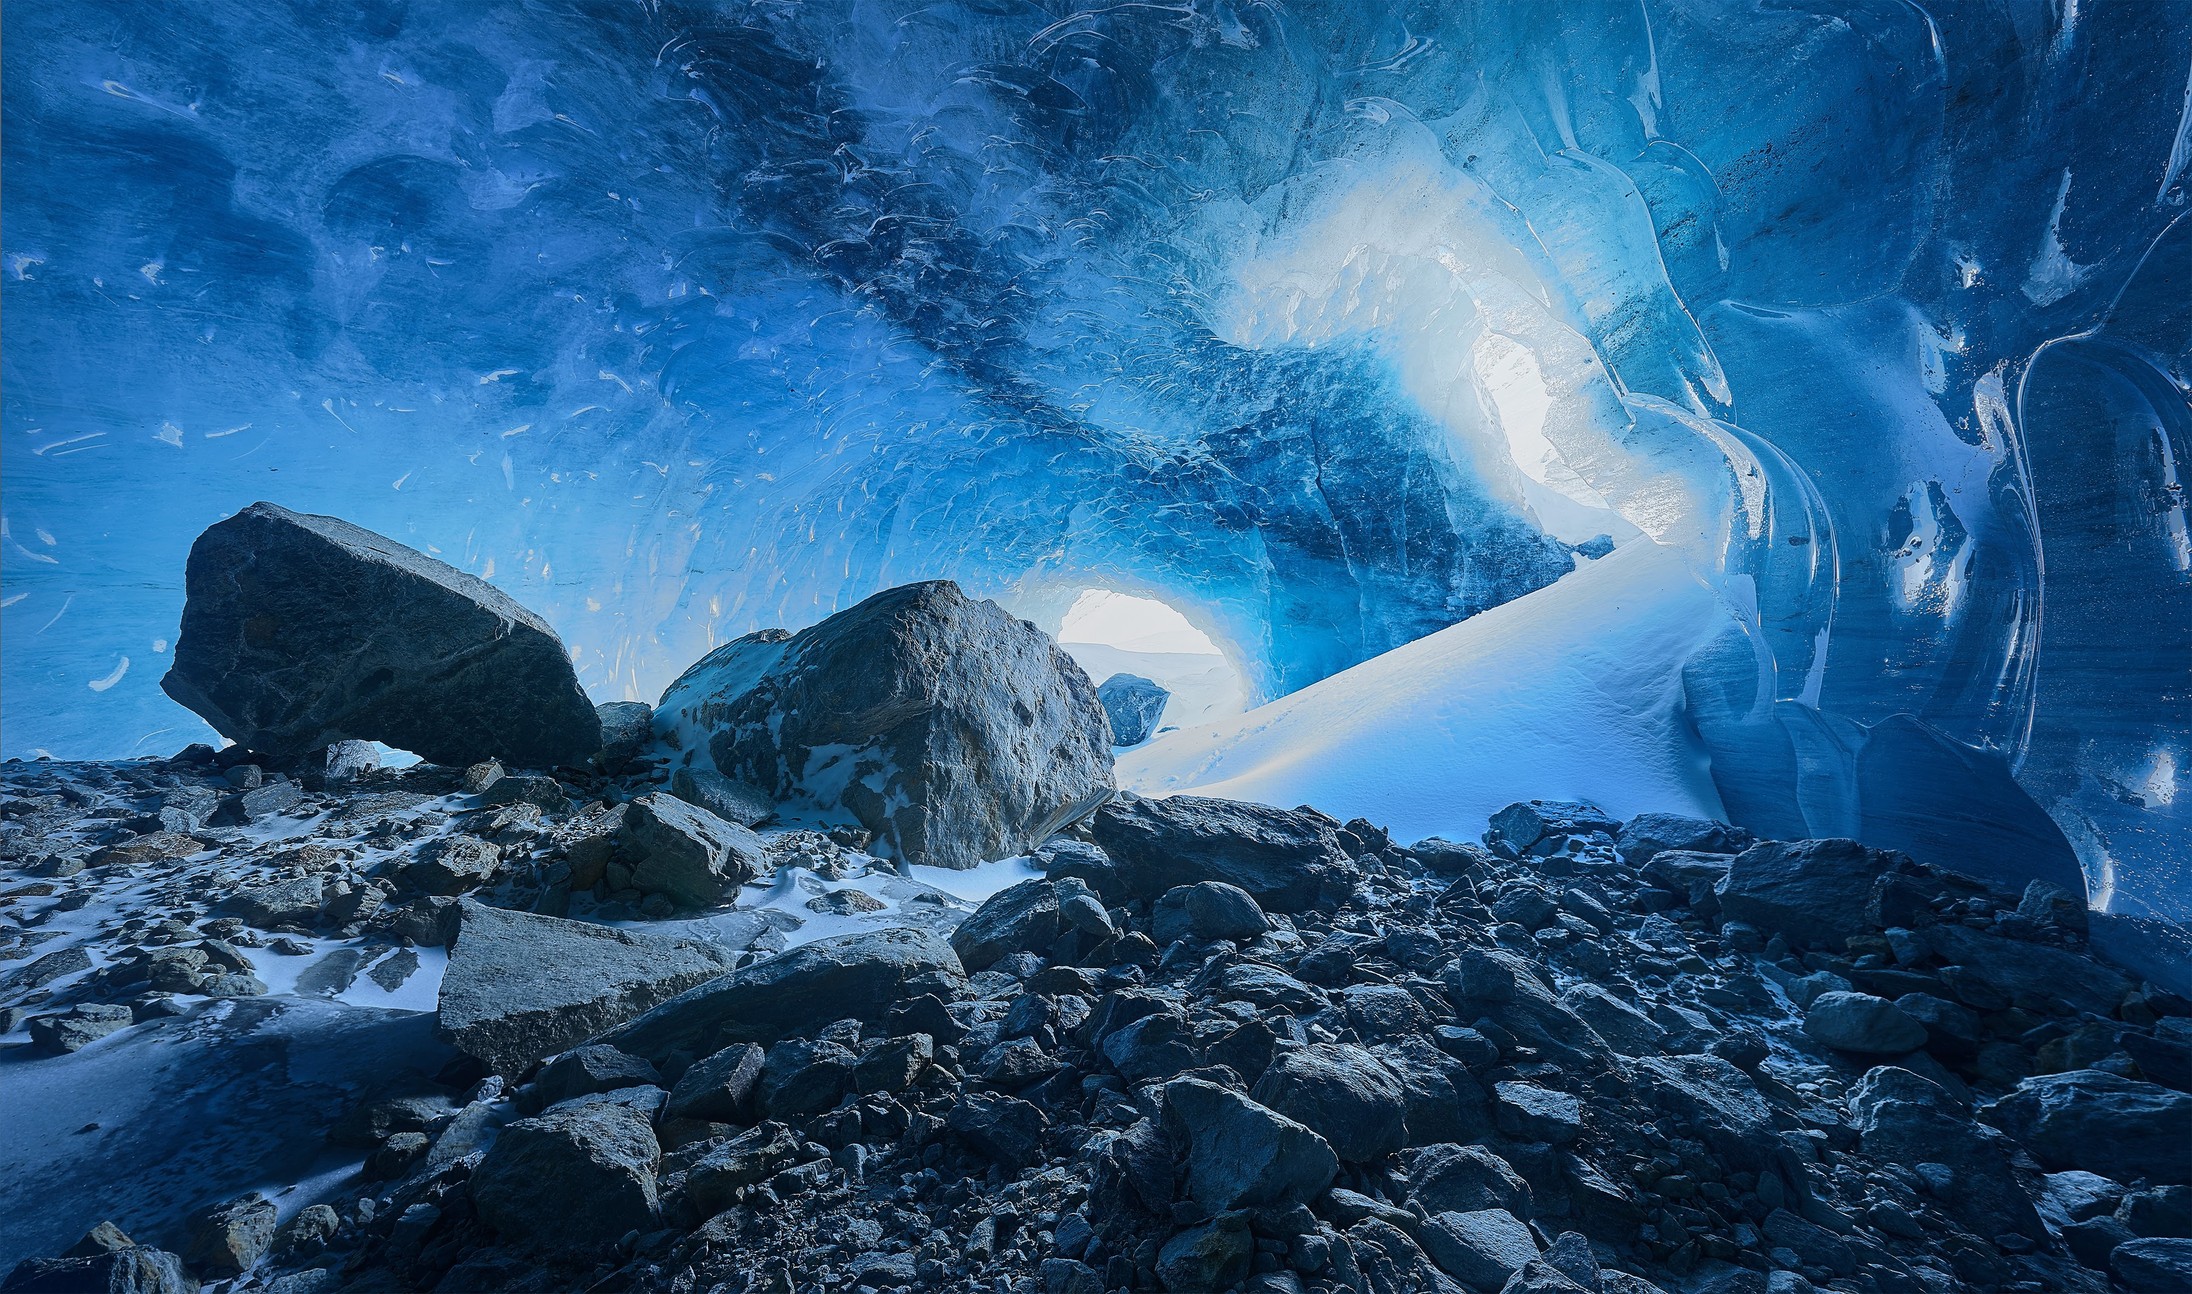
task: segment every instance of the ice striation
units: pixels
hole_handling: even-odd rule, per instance
[[[1689,0],[1370,6],[851,4],[192,6],[187,13],[98,0],[6,9],[5,530],[6,755],[108,758],[171,751],[207,732],[162,696],[191,538],[257,499],[347,517],[501,587],[555,626],[593,700],[648,699],[704,652],[758,628],[799,629],[895,584],[945,577],[1050,629],[1088,588],[1161,598],[1217,642],[1257,703],[1280,699],[1498,608],[1498,660],[1544,667],[1525,692],[1554,720],[1619,692],[1530,649],[1532,621],[1563,643],[1599,609],[1612,633],[1709,602],[1621,676],[1667,680],[1638,706],[1682,791],[1636,810],[1706,804],[1771,837],[1855,835],[1949,866],[1974,837],[1929,831],[1945,810],[2000,829],[1982,848],[2081,866],[2096,905],[2133,915],[2192,916],[2192,541],[2187,529],[2192,11],[2170,4],[1783,4]],[[1580,599],[1549,586],[1647,544],[1682,575]],[[1174,769],[1195,763],[1184,728],[1136,756]]]

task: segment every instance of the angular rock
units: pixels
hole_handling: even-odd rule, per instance
[[[1918,1049],[1927,1042],[1927,1030],[1923,1024],[1884,999],[1856,992],[1825,992],[1814,998],[1805,1013],[1804,1031],[1815,1040],[1834,1049],[1861,1054],[1898,1055]]]
[[[1186,1190],[1193,1199],[1216,1212],[1248,1207],[1279,1208],[1306,1203],[1324,1191],[1338,1173],[1338,1160],[1329,1144],[1308,1128],[1232,1090],[1197,1078],[1179,1078],[1165,1084],[1163,1120],[1166,1133],[1180,1149],[1186,1168]]]
[[[1164,1289],[1182,1294],[1204,1294],[1237,1286],[1249,1275],[1257,1247],[1246,1217],[1240,1214],[1227,1214],[1202,1224],[1182,1230],[1168,1239],[1158,1252],[1155,1269]]]
[[[15,1267],[0,1284],[7,1294],[198,1294],[200,1286],[177,1255],[156,1249],[134,1245],[53,1259],[27,1259]]]
[[[950,942],[964,969],[971,973],[985,970],[1004,957],[1019,952],[1048,953],[1056,943],[1062,930],[1057,883],[1041,878],[1019,882],[989,897],[951,933]]]
[[[773,630],[735,640],[703,657],[664,693],[656,722],[688,746],[689,762],[752,783],[779,799],[799,798],[825,811],[843,811],[876,834],[879,851],[902,861],[959,868],[1029,850],[1103,801],[1113,788],[1109,725],[1087,675],[1043,633],[986,601],[971,600],[948,580],[888,589],[793,636]]]
[[[675,1051],[704,1055],[736,1042],[772,1043],[848,1017],[879,1023],[903,994],[906,981],[938,971],[955,980],[964,971],[948,943],[926,930],[894,928],[823,939],[756,961],[664,1002],[599,1040],[662,1064]]]
[[[1869,848],[1853,840],[1825,839],[1797,841],[1766,841],[1737,854],[1718,890],[1723,917],[1787,935],[1792,940],[1839,949],[1847,938],[1866,930],[1865,911],[1877,879],[1896,865],[1897,855]]]
[[[993,1093],[975,1091],[965,1094],[949,1111],[946,1121],[951,1131],[986,1157],[1011,1170],[1023,1169],[1042,1160],[1042,1139],[1048,1127],[1048,1119],[1038,1107],[1026,1101]]]
[[[1667,1031],[1637,1009],[1594,984],[1581,983],[1560,994],[1560,1003],[1579,1017],[1621,1054],[1631,1056],[1652,1056],[1662,1052]]]
[[[251,925],[264,929],[280,926],[309,927],[318,920],[324,899],[323,879],[316,875],[307,875],[238,891],[223,906]]]
[[[687,1193],[704,1216],[713,1216],[736,1203],[736,1193],[761,1182],[796,1160],[801,1152],[800,1140],[784,1123],[766,1122],[740,1133],[710,1150],[688,1171]]]
[[[735,781],[711,769],[686,767],[677,769],[671,777],[670,794],[711,813],[724,821],[750,828],[759,826],[773,818],[777,812],[775,802],[768,794],[747,783]]]
[[[1113,743],[1121,747],[1138,745],[1156,732],[1164,710],[1171,696],[1168,690],[1149,679],[1128,673],[1117,673],[1105,680],[1097,690],[1098,699],[1109,720]]]
[[[236,742],[280,759],[296,758],[346,739],[377,740],[440,764],[461,766],[495,755],[530,768],[583,762],[601,747],[600,723],[577,681],[566,649],[546,623],[492,586],[400,544],[334,518],[301,514],[262,501],[207,529],[193,545],[188,562],[182,630],[162,689]]]
[[[31,1017],[27,1023],[33,1050],[47,1054],[72,1053],[107,1035],[128,1027],[133,1023],[133,1014],[127,1006],[95,1003],[84,1003],[53,1014]]]
[[[507,1075],[674,998],[680,992],[726,973],[721,955],[704,944],[500,909],[463,899],[456,938],[440,990],[438,1029],[444,1040]]]
[[[598,758],[602,766],[613,772],[629,767],[653,740],[653,709],[648,703],[637,701],[620,701],[597,705],[594,710],[603,730]]]
[[[577,1097],[635,1086],[662,1086],[662,1076],[651,1063],[606,1046],[588,1045],[565,1052],[544,1066],[534,1082],[534,1102],[537,1107],[546,1107]]]
[[[767,1119],[796,1122],[834,1107],[851,1086],[856,1057],[848,1048],[832,1041],[794,1038],[782,1041],[769,1049],[754,1091],[757,1110]]]
[[[1153,899],[1174,887],[1208,880],[1229,883],[1247,892],[1264,908],[1296,913],[1314,905],[1327,886],[1344,889],[1352,868],[1329,819],[1307,810],[1281,810],[1262,805],[1184,795],[1161,799],[1114,800],[1097,811],[1090,828],[1097,844],[1115,865],[1120,882],[1129,895]]]
[[[1520,1139],[1562,1145],[1574,1142],[1582,1134],[1583,1116],[1580,1101],[1570,1095],[1523,1081],[1505,1081],[1494,1084],[1493,1094],[1496,1122],[1503,1133]]]
[[[740,887],[754,880],[768,864],[762,840],[749,830],[675,797],[657,792],[633,799],[623,814],[620,853],[632,870],[632,885],[645,893],[662,894],[687,907],[708,907],[735,897]]]
[[[2192,1289],[2192,1239],[2172,1238],[2135,1239],[2116,1247],[2109,1258],[2109,1270],[2119,1284],[2134,1294],[2179,1294]]]
[[[1479,1145],[1444,1144],[1427,1146],[1417,1154],[1409,1176],[1411,1196],[1430,1213],[1453,1212],[1467,1213],[1490,1209],[1502,1210],[1526,1219],[1534,1212],[1532,1187],[1500,1156]]]
[[[1436,1213],[1419,1229],[1418,1238],[1423,1250],[1440,1268],[1476,1289],[1495,1290],[1503,1286],[1514,1273],[1541,1254],[1538,1244],[1525,1223],[1502,1209]]]
[[[183,832],[162,830],[137,836],[125,841],[103,847],[90,854],[86,861],[92,867],[133,867],[150,863],[180,860],[204,851],[208,847]]]
[[[1882,1066],[1869,1070],[1848,1096],[1852,1124],[1866,1153],[1887,1162],[1941,1164],[1952,1174],[1948,1191],[1938,1196],[1953,1215],[1984,1236],[2014,1233],[2038,1240],[2045,1228],[2012,1165],[2014,1145],[1995,1129],[1973,1121],[1952,1095],[1930,1081],[1905,1069]]]
[[[278,1215],[277,1205],[255,1192],[206,1210],[191,1221],[191,1239],[183,1257],[193,1268],[221,1275],[233,1275],[251,1268],[268,1250],[274,1238]]]
[[[1197,937],[1207,940],[1221,939],[1248,942],[1271,930],[1271,923],[1253,897],[1240,887],[1217,881],[1207,881],[1186,887],[1183,905],[1192,930]]]
[[[764,1049],[751,1043],[728,1046],[688,1068],[670,1091],[665,1109],[670,1117],[728,1123],[749,1121],[753,1112],[754,1094],[765,1060]]]
[[[425,893],[447,896],[459,895],[480,887],[491,881],[500,865],[502,851],[492,843],[474,836],[460,834],[443,838],[425,857],[404,868],[404,876]]]
[[[1980,1112],[1982,1117],[2025,1146],[2043,1166],[2052,1170],[2081,1169],[2127,1184],[2143,1177],[2158,1184],[2192,1185],[2192,1095],[2098,1070],[2087,1069],[2023,1079],[2013,1091]]]
[[[1343,1044],[1313,1044],[1284,1052],[1274,1059],[1252,1091],[1254,1100],[1317,1133],[1344,1162],[1370,1162],[1399,1151],[1407,1144],[1406,1095],[1399,1080],[1367,1050]]]
[[[1663,813],[1644,813],[1622,825],[1616,837],[1616,849],[1620,856],[1633,866],[1642,868],[1661,852],[1672,850],[1708,854],[1736,854],[1756,842],[1750,831],[1716,821]]]
[[[596,1097],[560,1105],[539,1116],[505,1126],[470,1177],[469,1189],[480,1219],[499,1236],[520,1247],[556,1253],[589,1254],[608,1249],[633,1230],[650,1231],[655,1225],[658,1207],[656,1173],[662,1152],[646,1114],[610,1099]]]
[[[2013,1004],[2037,1009],[2056,999],[2103,1016],[2111,1014],[2129,991],[2132,983],[2117,971],[2090,957],[2043,945],[2014,940],[1957,925],[1941,925],[1922,932],[1926,947],[1944,962],[1961,967],[1966,974],[1995,989]]]
[[[1655,1104],[1681,1120],[1689,1134],[1704,1142],[1726,1163],[1746,1170],[1766,1166],[1775,1140],[1770,1108],[1749,1076],[1718,1055],[1698,1054],[1639,1058],[1633,1063],[1637,1075],[1649,1089]]]
[[[1491,816],[1484,841],[1495,852],[1511,858],[1520,858],[1548,836],[1586,835],[1595,832],[1612,836],[1622,825],[1592,804],[1579,802],[1532,800],[1508,805]]]

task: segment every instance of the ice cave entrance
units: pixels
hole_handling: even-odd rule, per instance
[[[1153,680],[1173,694],[1160,720],[1160,730],[1195,727],[1245,710],[1248,692],[1243,676],[1219,645],[1176,608],[1156,598],[1091,587],[1080,592],[1060,622],[1059,643],[1099,685],[1116,673],[1131,673]]]

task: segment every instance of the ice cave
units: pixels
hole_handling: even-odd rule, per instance
[[[1062,3],[1057,0],[16,1],[0,23],[0,1290],[40,1290],[882,1290],[1773,1294],[2192,1288],[2192,4],[2182,0],[1456,0],[1435,4]]]

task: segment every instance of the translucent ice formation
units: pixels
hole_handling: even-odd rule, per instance
[[[1617,546],[1667,549],[1723,611],[1667,665],[1682,694],[1658,719],[1703,752],[1724,807],[1768,834],[1854,833],[1928,854],[2076,855],[2102,905],[2192,917],[2192,550],[2185,499],[2192,304],[2192,9],[2162,4],[1604,0],[1095,6],[846,0],[801,4],[190,6],[27,0],[5,8],[4,432],[5,753],[113,756],[169,749],[205,732],[158,695],[189,539],[254,498],[346,516],[493,580],[557,625],[597,700],[647,698],[708,647],[759,626],[800,627],[891,583],[948,575],[1053,629],[1088,588],[1160,598],[1215,641],[1256,701],[1277,698],[1547,585]]]

